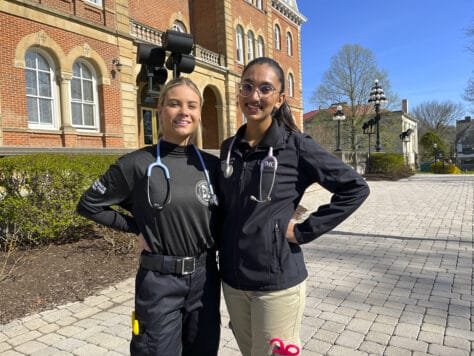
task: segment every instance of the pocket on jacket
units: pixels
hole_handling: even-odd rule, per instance
[[[273,229],[272,250],[271,272],[273,273],[277,273],[281,271],[281,265],[280,261],[281,255],[281,246],[283,242],[282,239],[283,238],[281,230],[277,221],[276,223],[275,221]]]

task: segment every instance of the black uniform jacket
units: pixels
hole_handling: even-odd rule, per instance
[[[156,164],[157,156],[157,145],[143,148],[122,156],[82,195],[77,207],[78,213],[101,224],[126,232],[142,233],[153,253],[174,256],[197,256],[215,246],[216,208],[209,204],[209,191],[202,165],[192,145],[178,146],[161,140],[161,161],[169,169],[170,177],[169,183],[170,201],[160,211],[151,207],[151,203],[164,201],[168,190],[165,176],[160,169],[154,168],[149,178],[147,172],[151,164]],[[213,184],[218,170],[218,158],[206,152],[200,152]],[[127,214],[115,206],[120,206],[131,213]]]
[[[221,174],[218,180],[222,213],[222,225],[220,249],[220,266],[223,280],[232,287],[243,290],[270,291],[285,289],[297,285],[307,277],[302,250],[299,245],[310,242],[338,225],[359,207],[369,194],[369,189],[364,179],[352,168],[322,148],[308,135],[290,131],[273,120],[272,125],[260,143],[252,149],[243,137],[245,126],[240,127],[229,158],[234,171],[228,179],[223,174],[232,138],[225,140],[221,147]],[[306,189],[316,182],[333,194],[330,203],[321,206],[304,221],[295,225],[294,231],[298,244],[289,243],[285,237],[288,225]],[[252,195],[260,199],[268,195],[273,177],[274,169],[273,164],[267,164],[261,170],[260,163],[268,154],[270,146],[274,150],[273,154],[278,160],[274,184],[270,195],[271,201],[260,203],[250,199]]]

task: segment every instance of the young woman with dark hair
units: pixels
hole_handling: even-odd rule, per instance
[[[337,226],[359,207],[369,194],[369,189],[363,178],[349,166],[322,148],[309,136],[299,132],[286,101],[284,72],[277,62],[267,57],[261,57],[249,62],[243,71],[238,96],[239,105],[247,120],[234,136],[224,141],[220,148],[221,172],[219,179],[220,203],[223,215],[219,255],[219,264],[223,281],[224,296],[229,313],[231,326],[243,356],[260,356],[272,354],[274,346],[270,345],[271,340],[278,337],[285,344],[292,344],[300,348],[300,329],[305,302],[305,281],[308,275],[300,245],[308,243]],[[299,224],[292,217],[306,189],[315,182],[333,193],[331,201],[320,207]]]

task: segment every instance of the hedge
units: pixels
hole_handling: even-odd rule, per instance
[[[7,157],[0,158],[0,244],[10,241],[13,237],[18,245],[36,245],[54,242],[61,242],[78,239],[76,235],[83,228],[91,225],[91,222],[81,217],[75,213],[77,203],[83,191],[89,187],[119,156],[112,155],[55,154],[36,154],[30,155]]]
[[[409,166],[405,164],[403,155],[399,154],[389,153],[373,153],[370,157],[370,173],[365,174],[366,177],[374,177],[372,176],[382,177],[386,179],[390,179],[395,180],[408,177],[414,174],[413,169]]]

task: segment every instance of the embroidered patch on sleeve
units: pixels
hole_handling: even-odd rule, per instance
[[[103,195],[106,191],[107,190],[103,183],[100,180],[100,178],[93,183],[92,188],[95,191]]]

